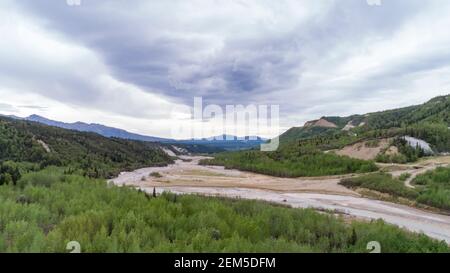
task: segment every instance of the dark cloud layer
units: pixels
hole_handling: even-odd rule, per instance
[[[273,103],[280,104],[287,127],[322,114],[345,114],[355,111],[373,110],[396,105],[391,102],[392,94],[414,92],[409,98],[403,97],[397,105],[423,100],[436,93],[420,94],[420,87],[426,82],[432,82],[432,87],[448,88],[448,82],[429,78],[427,74],[439,69],[439,76],[445,75],[450,62],[450,46],[447,37],[448,21],[443,17],[449,9],[449,4],[438,1],[401,0],[383,1],[381,6],[371,6],[364,0],[329,1],[325,0],[311,1],[116,1],[83,0],[80,7],[69,7],[64,1],[44,0],[40,1],[24,0],[13,4],[17,11],[26,17],[33,18],[46,30],[56,33],[67,42],[84,47],[94,52],[100,64],[113,78],[152,94],[158,94],[180,103],[192,105],[193,96],[203,96],[205,102],[222,104]],[[87,68],[85,72],[69,76],[57,73],[53,81],[62,88],[48,88],[43,92],[71,103],[88,104],[96,102],[105,104],[105,94],[88,80],[91,69]],[[48,79],[31,75],[30,79],[38,85],[47,86]],[[437,37],[423,37],[431,26]],[[414,79],[424,79],[413,85]],[[123,114],[133,115],[123,110]]]

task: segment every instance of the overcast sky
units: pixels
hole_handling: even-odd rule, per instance
[[[450,0],[381,0],[381,6],[368,5],[367,0],[291,0],[253,0],[156,1],[151,0],[117,1],[81,0],[81,6],[70,6],[63,0],[1,0],[0,8],[0,113],[22,116],[34,114],[68,122],[80,121],[100,123],[154,136],[170,137],[172,127],[183,121],[171,119],[172,108],[185,105],[192,108],[195,95],[203,97],[205,103],[226,104],[279,104],[282,130],[325,115],[347,115],[381,110],[421,103],[435,96],[450,93]]]

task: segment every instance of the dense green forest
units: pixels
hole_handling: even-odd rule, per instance
[[[373,162],[354,159],[348,157],[340,156],[330,153],[328,154],[313,150],[306,150],[301,147],[296,150],[290,149],[283,149],[273,152],[250,151],[232,152],[223,153],[216,155],[214,159],[209,159],[203,160],[199,163],[206,165],[221,165],[227,168],[231,168],[282,177],[291,177],[336,175],[354,173],[372,172],[377,170],[376,166]]]
[[[38,163],[42,168],[49,165],[64,166],[69,166],[75,169],[81,169],[88,177],[112,177],[122,171],[135,169],[147,166],[166,165],[173,160],[153,143],[102,137],[93,133],[86,133],[47,126],[32,122],[16,120],[0,117],[0,162],[10,160],[14,161]]]
[[[411,183],[416,187],[413,189],[407,188],[401,179],[392,177],[392,175],[383,173],[371,174],[355,178],[343,179],[340,184],[350,188],[365,188],[389,194],[393,196],[406,198],[414,201],[418,203],[450,211],[450,168],[439,168],[437,169],[418,176]]]
[[[404,138],[397,137],[392,140],[390,145],[397,147],[399,154],[387,154],[383,151],[382,153],[378,154],[375,160],[378,162],[387,163],[391,163],[404,164],[410,162],[416,162],[420,158],[426,155],[425,151],[419,147],[411,147]]]
[[[330,215],[320,214],[312,210],[295,209],[267,204],[262,202],[164,194],[156,197],[130,188],[110,186],[103,180],[95,180],[77,175],[66,175],[63,168],[49,167],[41,171],[24,173],[15,185],[10,183],[0,186],[0,252],[68,252],[65,247],[69,241],[78,241],[81,245],[81,252],[366,252],[367,243],[375,240],[381,243],[383,252],[450,252],[447,243],[433,240],[425,236],[410,233],[380,221],[370,223],[362,222],[348,222]]]
[[[398,127],[405,127],[420,123],[443,123],[449,125],[450,123],[450,95],[437,97],[421,105],[411,106],[409,107],[373,113],[369,114],[367,118],[367,127],[374,129],[382,129]]]
[[[359,132],[358,136],[363,139],[378,138],[385,138],[405,136],[409,136],[424,140],[429,143],[435,152],[450,152],[450,131],[448,125],[441,123],[431,123],[425,122],[400,128],[380,129],[368,131],[363,131]]]

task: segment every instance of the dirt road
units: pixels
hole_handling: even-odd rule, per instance
[[[117,185],[125,185],[137,187],[150,192],[155,188],[158,192],[167,191],[183,194],[197,194],[262,200],[290,205],[294,207],[335,210],[353,216],[364,219],[382,219],[389,223],[394,224],[415,232],[422,232],[433,238],[444,240],[450,243],[450,216],[446,216],[416,209],[401,205],[363,198],[359,194],[340,185],[338,183],[343,176],[312,178],[300,178],[294,179],[273,177],[234,170],[226,170],[222,167],[204,166],[199,166],[198,161],[203,157],[184,157],[185,161],[179,160],[173,165],[166,167],[147,168],[125,173],[112,180]]]

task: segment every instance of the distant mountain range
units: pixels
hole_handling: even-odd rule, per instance
[[[22,119],[26,120],[40,123],[51,126],[84,132],[91,132],[99,134],[106,137],[114,137],[118,138],[136,140],[154,142],[166,142],[171,141],[170,139],[160,138],[151,136],[147,136],[128,132],[128,131],[99,124],[91,124],[80,122],[70,123],[66,123],[58,121],[51,120],[38,115],[32,115]]]
[[[129,132],[125,130],[94,123],[90,124],[82,122],[68,123],[53,120],[37,115],[32,115],[28,117],[19,117],[11,115],[7,116],[7,117],[15,119],[30,121],[40,123],[45,125],[84,132],[92,132],[107,137],[113,137],[117,138],[142,141],[181,144],[200,145],[219,146],[225,150],[239,150],[253,147],[265,142],[267,140],[257,136],[240,137],[228,135],[222,135],[206,138],[199,139],[177,140],[137,134]]]

